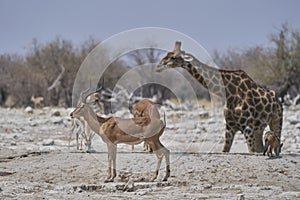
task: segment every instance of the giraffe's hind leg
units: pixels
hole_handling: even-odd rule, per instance
[[[226,125],[225,140],[224,146],[223,148],[223,152],[229,152],[231,148],[233,141],[236,131],[235,130],[230,128],[227,126]]]

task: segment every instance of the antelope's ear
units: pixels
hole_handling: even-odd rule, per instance
[[[189,62],[193,61],[193,57],[189,55],[183,54],[182,57],[185,61]]]

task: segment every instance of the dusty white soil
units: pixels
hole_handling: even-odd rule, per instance
[[[222,153],[224,129],[224,119],[221,112],[212,109],[197,111],[196,109],[173,111],[163,107],[167,115],[167,128],[161,139],[162,143],[171,151],[171,176],[167,182],[161,182],[165,172],[165,164],[164,159],[158,178],[155,182],[148,182],[156,166],[156,155],[142,151],[142,145],[136,145],[133,153],[129,145],[118,145],[117,164],[117,171],[118,175],[114,183],[104,183],[107,171],[107,148],[99,136],[95,136],[92,145],[95,152],[91,154],[76,150],[74,135],[69,146],[68,139],[70,132],[69,109],[57,108],[47,108],[34,110],[32,114],[27,113],[22,109],[8,109],[0,108],[0,199],[133,199],[273,199],[300,199],[300,107],[285,108],[282,138],[284,144],[281,158],[271,159],[260,154],[249,155],[243,134],[237,133],[230,153]],[[53,115],[57,110],[61,116]]]

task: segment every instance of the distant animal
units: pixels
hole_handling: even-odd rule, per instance
[[[42,101],[43,103],[44,99],[42,96],[35,97],[33,94],[31,97],[31,102],[35,103],[34,104],[34,108],[41,107],[42,105]]]
[[[273,153],[271,152],[275,151],[274,152],[277,157],[281,153],[281,149],[283,145],[283,143],[280,143],[280,142],[279,138],[275,135],[275,133],[271,131],[267,131],[264,136],[265,145],[263,155],[265,156],[266,151],[269,157],[273,157]]]
[[[152,117],[160,119],[160,115],[158,109],[155,104],[155,103],[147,99],[144,99],[139,101],[133,105],[132,112],[135,118],[136,117],[148,117],[152,118]]]

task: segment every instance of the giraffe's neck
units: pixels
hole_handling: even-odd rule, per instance
[[[193,56],[194,59],[190,62],[183,66],[182,67],[188,71],[196,80],[212,93],[218,96],[223,97],[224,97],[224,85],[221,71],[215,68],[209,66],[201,62],[194,57]]]

